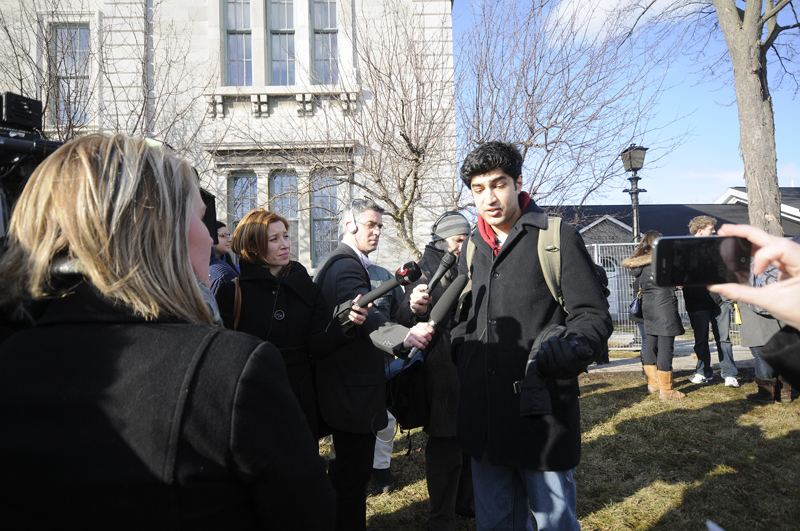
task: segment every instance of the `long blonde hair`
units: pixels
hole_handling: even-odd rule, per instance
[[[169,315],[191,322],[212,323],[211,318],[196,280],[189,257],[187,237],[197,180],[190,165],[164,148],[149,147],[143,139],[95,134],[68,142],[45,160],[33,173],[13,211],[8,238],[8,249],[0,261],[0,304],[21,304],[28,296],[38,299],[63,295],[51,282],[53,263],[62,256],[74,261],[77,270],[106,298],[148,319]]]

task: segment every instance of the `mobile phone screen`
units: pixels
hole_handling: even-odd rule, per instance
[[[683,286],[706,285],[733,282],[738,283],[747,283],[749,279],[751,252],[751,243],[745,239],[737,237],[719,237],[715,236],[701,237],[663,237],[655,240],[653,252],[653,267],[655,283],[660,286]]]

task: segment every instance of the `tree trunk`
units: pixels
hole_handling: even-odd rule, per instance
[[[780,222],[780,209],[781,201],[777,173],[777,163],[773,109],[767,82],[766,49],[762,49],[761,35],[764,25],[759,21],[763,2],[752,0],[747,2],[744,14],[738,10],[733,0],[713,0],[720,24],[731,58],[740,127],[740,150],[744,164],[750,224],[775,235],[783,236],[783,231]]]

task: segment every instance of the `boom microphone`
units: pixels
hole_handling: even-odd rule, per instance
[[[450,311],[458,300],[469,279],[467,275],[459,275],[450,285],[445,291],[440,299],[431,311],[431,316],[428,324],[434,327],[448,317]],[[415,346],[410,352],[408,356],[410,358],[414,356],[419,349]]]
[[[418,265],[414,262],[408,262],[396,271],[394,277],[358,299],[357,304],[361,307],[365,307],[393,289],[399,286],[405,286],[414,282],[420,278],[422,273]],[[341,325],[346,325],[349,321],[349,313],[354,303],[353,301],[346,301],[338,305],[334,312],[334,319]]]
[[[456,264],[457,258],[452,252],[446,252],[443,257],[438,268],[430,280],[428,287],[423,293],[430,294],[438,285],[444,274]]]

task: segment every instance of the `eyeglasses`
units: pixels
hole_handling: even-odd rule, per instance
[[[371,221],[367,222],[360,222],[360,221],[357,223],[363,226],[369,231],[375,231],[373,230],[377,229],[382,232],[383,226],[384,228],[383,224],[378,224],[374,222]]]
[[[231,237],[231,233],[225,232],[221,232],[223,233],[218,233],[218,237],[225,239],[230,239]]]

